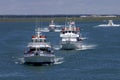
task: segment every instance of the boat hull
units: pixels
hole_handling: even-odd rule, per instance
[[[49,27],[49,31],[52,32],[56,31],[55,30],[55,27]]]
[[[79,43],[70,42],[66,42],[61,44],[61,49],[66,50],[74,50],[79,48],[78,45]]]
[[[49,29],[50,32],[55,32],[55,30],[53,29]]]
[[[32,55],[28,56],[29,55],[25,56],[24,57],[25,64],[41,64],[39,65],[45,64],[49,64],[54,63],[54,60],[55,56],[53,55],[38,55],[30,56]]]

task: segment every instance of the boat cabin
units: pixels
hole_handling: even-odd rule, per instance
[[[42,52],[53,53],[53,50],[52,49],[48,47],[42,48],[38,48],[30,47],[32,48],[28,48],[28,49],[25,53],[25,54],[29,54],[29,53],[33,54],[37,52],[44,53]]]
[[[32,36],[32,42],[46,42],[46,36],[38,36],[40,37],[36,36]]]

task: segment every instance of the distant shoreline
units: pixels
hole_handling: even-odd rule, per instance
[[[0,22],[37,22],[35,21],[40,22],[50,22],[53,18],[55,22],[66,22],[64,21],[71,19],[69,20],[73,20],[77,22],[88,21],[96,21],[107,20],[111,20],[109,19],[114,20],[120,20],[120,15],[0,15]]]

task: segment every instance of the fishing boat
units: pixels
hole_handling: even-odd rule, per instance
[[[72,22],[68,22],[67,26],[66,24],[65,26],[62,30],[60,34],[61,39],[62,37],[61,44],[61,49],[68,50],[72,50],[77,49],[82,47],[82,44],[81,46],[83,39],[80,32],[80,28],[75,26],[75,22],[71,21]]]
[[[29,44],[28,42],[27,48],[24,54],[24,59],[26,64],[42,64],[40,65],[45,64],[49,64],[54,63],[55,56],[54,53],[53,49],[50,43],[46,41],[46,36],[42,35],[43,34],[39,31],[41,31],[40,28],[36,28],[38,29],[35,29],[35,34],[36,32],[35,36],[32,36],[32,40]]]
[[[119,27],[120,25],[118,24],[114,24],[112,20],[110,20],[109,19],[108,24],[103,24],[97,26],[99,27]]]

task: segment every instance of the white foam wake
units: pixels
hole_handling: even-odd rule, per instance
[[[75,50],[82,50],[93,49],[97,46],[95,45],[81,45],[81,47],[80,45],[78,49]]]
[[[57,46],[54,46],[55,51],[56,50],[60,50],[61,47],[56,45]]]
[[[56,57],[54,60],[54,64],[61,64],[65,61],[62,60],[65,58],[61,57]]]
[[[24,58],[18,58],[16,62],[14,63],[17,64],[24,64],[25,63]]]

